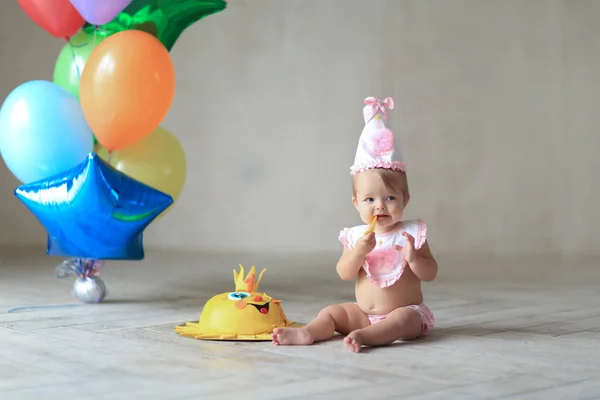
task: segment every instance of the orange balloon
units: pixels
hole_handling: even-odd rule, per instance
[[[90,55],[82,72],[80,83],[80,102],[86,119],[98,142],[109,151],[113,151],[125,148],[145,137],[158,127],[167,114],[175,95],[175,69],[169,52],[157,38],[141,30],[127,30],[112,35],[100,42]]]

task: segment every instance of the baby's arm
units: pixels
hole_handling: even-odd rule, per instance
[[[362,266],[364,262],[366,255],[362,255],[360,251],[356,248],[351,250],[344,246],[342,254],[337,264],[336,269],[338,274],[342,280],[350,280],[355,277]]]
[[[432,254],[427,241],[425,241],[421,247],[416,251],[416,258],[413,262],[409,262],[409,266],[415,275],[421,280],[427,282],[433,281],[437,275],[438,270],[438,266],[436,260]]]
[[[361,226],[352,228],[344,228],[340,233],[339,239],[343,246],[343,252],[336,266],[336,271],[342,280],[351,280],[356,276],[363,265],[366,257],[374,248],[376,244],[375,235],[373,232],[367,234],[363,234],[365,228]]]

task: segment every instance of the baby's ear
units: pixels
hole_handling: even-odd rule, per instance
[[[404,197],[404,208],[406,208],[407,204],[408,204],[410,199],[410,195],[408,194],[406,194],[402,197]]]
[[[352,204],[356,207],[354,208],[358,208],[358,204],[357,200],[355,196],[353,196],[351,200],[352,200]]]

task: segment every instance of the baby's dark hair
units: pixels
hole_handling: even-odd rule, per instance
[[[401,192],[406,202],[410,197],[407,176],[405,172],[391,170],[387,169],[380,168],[376,168],[372,170],[374,170],[382,180],[384,184],[388,189],[393,191],[400,194]],[[353,195],[356,195],[355,180],[353,177],[352,182],[352,187]]]

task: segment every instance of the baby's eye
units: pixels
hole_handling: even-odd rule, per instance
[[[250,296],[250,294],[245,292],[233,292],[228,295],[228,299],[233,300],[240,300]]]
[[[373,202],[374,200],[373,198],[369,197],[370,198],[366,198],[365,201],[369,203]]]
[[[385,199],[388,201],[392,201],[396,199],[396,197],[394,196],[389,196]]]

